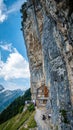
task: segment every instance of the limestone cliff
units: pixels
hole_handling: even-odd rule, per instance
[[[30,68],[30,72],[31,76],[30,78],[31,82],[31,86],[32,98],[36,100],[37,94],[37,89],[38,87],[46,85],[49,91],[49,95],[47,105],[48,111],[48,113],[50,109],[52,115],[51,120],[53,125],[53,129],[66,130],[72,130],[73,128],[73,113],[72,109],[73,99],[73,2],[68,0],[27,0],[27,2],[23,5],[21,10],[23,15],[22,18],[23,18],[22,25],[23,35],[26,42],[26,45],[28,56]]]

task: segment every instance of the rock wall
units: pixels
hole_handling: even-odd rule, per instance
[[[37,92],[37,88],[43,85],[46,85],[49,90],[49,96],[47,105],[48,111],[49,112],[50,107],[52,116],[51,119],[53,125],[53,129],[66,130],[72,130],[73,128],[73,113],[72,109],[73,99],[73,5],[72,7],[73,2],[72,2],[68,0],[27,0],[27,1],[22,7],[21,11],[23,15],[22,27],[24,39],[25,39],[26,43],[27,52],[29,60],[30,70],[31,78],[30,76],[31,84],[32,99],[36,99]]]
[[[45,83],[44,80],[43,68],[42,59],[43,59],[42,56],[42,48],[40,39],[39,34],[39,29],[38,29],[39,27],[42,33],[42,18],[41,11],[38,13],[41,13],[37,15],[39,16],[36,16],[34,6],[32,2],[31,1],[29,2],[28,3],[23,5],[23,10],[22,8],[23,12],[23,34],[25,38],[26,42],[26,46],[29,60],[30,71],[31,75],[30,79],[31,81],[31,85],[32,99],[36,99],[36,89],[40,86]],[[27,14],[26,19],[25,17],[25,13],[24,12],[28,13]],[[35,17],[38,17],[38,24],[37,22],[37,18]],[[41,14],[41,18],[40,16]],[[25,18],[26,20],[24,20]]]

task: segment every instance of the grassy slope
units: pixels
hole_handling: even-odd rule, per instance
[[[28,90],[26,90],[25,94],[23,96],[19,97],[12,102],[1,114],[0,112],[0,124],[1,124],[10,119],[22,111],[25,104],[26,99],[27,100],[31,100],[31,93],[29,88]]]
[[[31,112],[27,110],[25,111],[27,112],[23,112],[20,114],[18,114],[14,117],[4,123],[0,125],[0,130],[16,130],[20,128],[20,130],[29,130],[29,128],[33,128],[36,127],[36,123],[34,119],[35,111]],[[27,126],[27,128],[24,128],[25,123]]]

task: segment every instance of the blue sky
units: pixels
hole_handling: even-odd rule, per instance
[[[17,89],[25,89],[29,88],[30,85],[29,80],[30,77],[29,68],[28,60],[26,52],[26,48],[24,44],[24,41],[22,31],[20,30],[21,28],[21,17],[20,10],[22,3],[24,3],[25,0],[0,0],[0,84],[1,84],[7,89],[12,89],[10,90]]]

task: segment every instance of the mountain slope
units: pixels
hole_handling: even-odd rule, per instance
[[[27,100],[31,100],[31,93],[29,88],[28,90],[26,90],[25,94],[21,97],[17,98],[13,103],[0,114],[0,130],[18,130],[16,129],[21,130],[29,130],[31,128],[35,128],[37,126],[35,121],[34,119],[35,113],[35,109],[34,104],[29,104],[29,106],[26,105],[24,108],[25,102]],[[25,109],[26,107],[26,111]]]
[[[4,88],[0,83],[0,93],[3,89],[4,91]]]
[[[19,90],[21,89],[10,91],[12,90],[4,90],[4,87],[1,86],[0,89],[1,90],[0,93],[0,112],[2,112],[9,104],[10,106],[10,102],[11,103],[18,97],[22,95],[23,95],[23,91]],[[2,90],[3,90],[3,91],[2,92]]]
[[[27,111],[20,113],[22,114],[18,114],[14,117],[4,123],[0,125],[0,130],[18,130],[16,129],[25,130],[29,130],[29,128],[33,128],[36,127],[36,123],[34,119],[35,111],[29,112],[31,111],[25,110]],[[27,125],[27,128],[25,128],[25,125]]]
[[[21,112],[25,104],[26,99],[27,100],[31,100],[31,96],[30,89],[26,90],[25,94],[23,96],[19,97],[12,102],[0,115],[0,124],[8,120],[13,117],[17,114]]]

